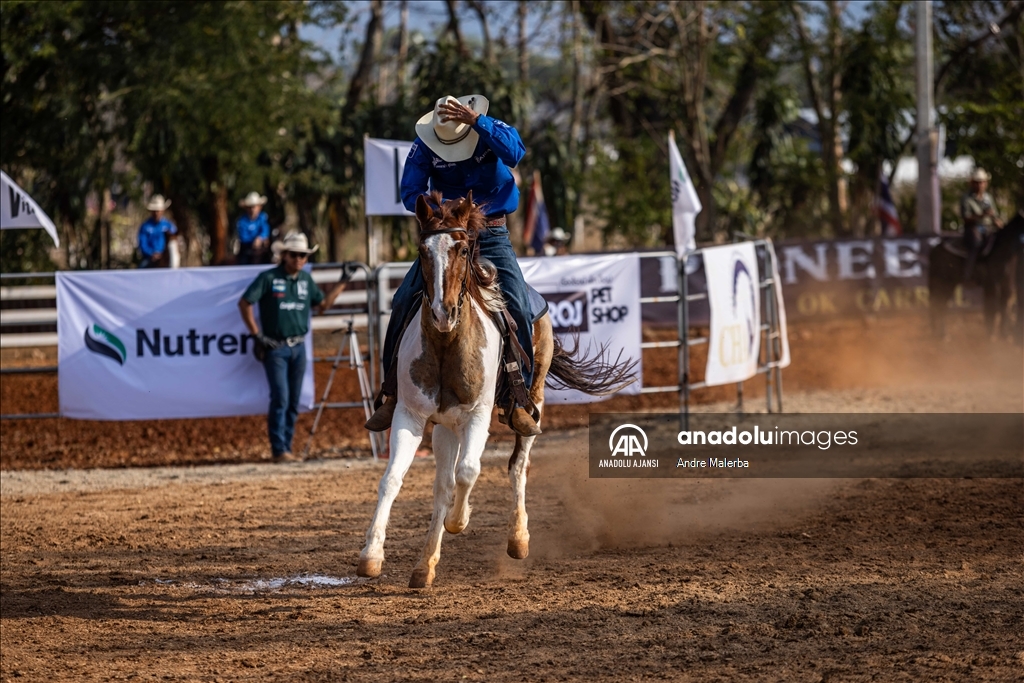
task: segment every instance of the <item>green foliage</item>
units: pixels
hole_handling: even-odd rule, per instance
[[[101,221],[86,211],[86,196],[111,188],[139,200],[147,185],[169,197],[199,243],[246,192],[256,189],[269,196],[273,223],[283,220],[286,200],[298,209],[300,228],[311,233],[329,223],[333,240],[322,256],[339,255],[344,231],[362,226],[363,136],[410,140],[415,122],[443,94],[485,93],[491,114],[518,127],[528,148],[521,172],[540,171],[552,224],[568,228],[582,206],[606,226],[604,236],[623,235],[633,244],[654,245],[671,241],[666,134],[673,129],[705,205],[702,240],[735,230],[779,237],[829,233],[829,184],[816,129],[797,115],[810,101],[790,4],[785,3],[641,1],[531,4],[530,83],[520,86],[514,26],[491,31],[495,62],[470,37],[463,52],[445,33],[429,37],[412,27],[404,83],[396,85],[397,41],[386,41],[362,89],[349,87],[351,72],[299,37],[300,25],[345,26],[343,51],[350,54],[361,6],[346,2],[269,0],[265,2],[127,2],[114,0],[38,2],[6,0],[0,6],[0,42],[4,136],[0,136],[0,165],[27,188],[59,226],[66,261],[72,268],[99,266]],[[851,214],[868,212],[880,169],[903,153],[914,105],[912,2],[880,0],[843,14],[829,12],[829,4],[803,3],[820,85],[827,84],[834,66],[841,77],[838,117],[856,170],[851,179]],[[988,26],[1014,10],[1013,0],[936,3],[936,67],[945,74],[937,98],[951,153],[970,154],[994,174],[993,189],[1005,210],[1024,204],[1024,40],[1018,19],[980,42]],[[2,236],[2,269],[50,268],[43,233],[15,231]],[[408,221],[395,220],[389,236],[394,253],[410,253]],[[574,55],[582,54],[583,106],[574,110]],[[582,43],[570,41],[574,6],[581,12]],[[467,3],[456,3],[466,29],[479,21]],[[838,35],[841,50],[836,58],[823,36]],[[558,48],[538,50],[538,36]],[[504,10],[487,7],[493,22]]]
[[[908,117],[915,107],[913,35],[900,25],[900,13],[906,2],[880,2],[875,7],[875,11],[853,35],[847,44],[843,60],[843,104],[848,115],[849,141],[847,155],[857,166],[857,181],[873,192],[884,160],[894,160],[900,155],[903,134],[915,124]]]
[[[209,207],[210,194],[225,186],[242,194],[254,187],[273,188],[285,171],[275,164],[292,133],[322,121],[328,111],[302,80],[318,66],[309,47],[297,37],[296,28],[310,12],[304,4],[288,2],[100,2],[4,3],[2,16],[4,72],[3,93],[5,117],[19,136],[5,136],[0,151],[0,163],[13,170],[34,169],[44,174],[52,191],[35,196],[71,233],[70,245],[95,243],[81,204],[85,193],[119,181],[138,197],[143,179],[190,207]],[[208,225],[213,220],[209,208],[200,214]],[[93,252],[88,253],[85,265],[96,266]]]
[[[645,137],[636,140],[633,154],[621,155],[613,148],[606,147],[594,150],[595,163],[587,175],[590,187],[605,188],[602,193],[590,195],[605,223],[602,232],[606,240],[616,234],[624,236],[631,245],[652,246],[665,243],[666,234],[671,235],[671,215],[669,177],[666,158],[661,169],[650,161],[664,155],[652,139]]]

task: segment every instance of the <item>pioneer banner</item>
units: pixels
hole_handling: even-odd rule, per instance
[[[748,242],[702,249],[710,310],[710,333],[705,382],[710,386],[743,381],[756,374],[760,349],[760,294],[758,261],[754,243]]]
[[[787,241],[776,244],[784,294],[790,319],[798,321],[881,315],[902,315],[927,312],[929,303],[928,274],[930,250],[939,242],[937,236],[909,236],[897,238],[850,239],[810,241]],[[957,288],[951,306],[957,309],[981,309],[981,289],[972,285]]]
[[[58,345],[58,376],[60,413],[67,418],[117,420],[213,417],[267,413],[270,391],[263,367],[253,356],[254,340],[242,322],[237,305],[243,291],[264,267],[232,267],[57,273]],[[301,410],[311,409],[314,398],[311,333],[306,340],[307,364],[301,399]]]
[[[635,382],[623,390],[621,394],[638,394],[641,387],[641,329],[639,256],[635,253],[602,255],[520,258],[519,263],[527,282],[539,291],[547,301],[554,329],[564,345],[570,348],[575,345],[577,335],[581,354],[595,355],[603,345],[611,361],[620,356],[621,361],[636,360]],[[548,388],[544,394],[547,404],[592,402],[604,399],[571,390],[559,390]]]

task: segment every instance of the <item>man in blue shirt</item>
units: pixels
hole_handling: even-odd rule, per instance
[[[138,236],[138,246],[142,256],[139,268],[162,267],[166,265],[165,253],[169,234],[173,240],[177,232],[176,226],[162,215],[171,204],[170,200],[165,200],[162,195],[155,194],[146,206],[151,213],[149,218],[140,225]]]
[[[267,201],[267,197],[251,191],[244,199],[239,202],[239,206],[245,209],[246,213],[238,218],[236,225],[236,230],[240,245],[237,260],[238,265],[245,265],[262,262],[266,246],[269,242],[271,232],[268,217],[262,210]]]
[[[445,200],[464,198],[472,190],[473,201],[483,206],[488,220],[478,237],[480,255],[494,264],[507,307],[517,326],[516,336],[527,357],[520,365],[526,389],[530,386],[533,365],[532,328],[528,291],[509,238],[505,216],[518,208],[519,192],[510,169],[518,165],[526,151],[518,131],[506,123],[486,115],[489,101],[480,94],[457,98],[447,96],[437,100],[434,110],[420,118],[416,125],[417,137],[406,160],[401,186],[402,203],[413,212],[417,198],[429,190],[440,191]],[[397,384],[395,358],[402,329],[419,300],[424,287],[421,265],[417,259],[395,294],[382,356],[384,383],[378,402],[383,401],[365,427],[373,432],[389,428],[394,413]],[[521,435],[539,435],[540,430],[533,417],[520,405],[509,416],[509,424]],[[521,378],[509,377],[514,382]]]

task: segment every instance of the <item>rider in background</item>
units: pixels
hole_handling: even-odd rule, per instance
[[[482,94],[459,97],[446,96],[438,99],[433,110],[420,118],[416,125],[417,135],[405,164],[401,187],[402,200],[407,209],[414,212],[417,198],[430,190],[439,191],[445,200],[464,198],[471,190],[475,204],[481,205],[486,215],[486,225],[477,238],[480,254],[497,268],[500,286],[509,312],[517,325],[517,338],[527,357],[528,363],[520,363],[523,382],[528,389],[531,381],[533,360],[531,317],[528,291],[509,238],[505,217],[518,208],[519,192],[510,169],[516,167],[525,154],[525,147],[518,132],[506,123],[487,115],[488,101]],[[395,408],[397,388],[396,358],[400,336],[406,322],[418,303],[424,287],[421,265],[417,259],[394,295],[392,310],[382,355],[384,379],[380,400],[384,400],[365,427],[372,431],[382,431],[390,427]],[[540,430],[533,417],[521,407],[515,407],[508,422],[516,432],[525,435],[539,434]]]
[[[964,223],[964,244],[969,253],[965,271],[965,280],[970,278],[975,262],[989,236],[1003,225],[998,216],[991,195],[986,191],[990,176],[983,168],[977,167],[970,177],[970,189],[961,200],[961,213]]]
[[[177,233],[177,226],[163,215],[170,206],[172,201],[166,200],[161,194],[154,194],[145,207],[151,214],[140,226],[137,239],[141,257],[139,268],[167,267],[169,260],[165,256]]]
[[[263,255],[269,242],[271,231],[267,214],[262,210],[268,198],[254,191],[250,193],[238,203],[245,210],[245,214],[239,217],[236,224],[236,230],[239,243],[239,251],[236,261],[238,265],[245,265],[263,262]]]

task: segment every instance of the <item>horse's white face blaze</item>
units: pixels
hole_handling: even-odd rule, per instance
[[[444,233],[424,238],[421,247],[421,261],[424,272],[425,289],[430,306],[432,323],[439,332],[446,333],[452,331],[458,323],[459,303],[468,257],[466,240],[455,239],[452,234]]]
[[[445,277],[448,267],[451,238],[447,233],[428,237],[424,242],[424,246],[428,253],[432,272],[432,282],[427,283],[427,290],[429,298],[433,324],[441,332],[447,332],[451,330],[454,324],[445,305],[444,296],[446,290],[445,283]]]

